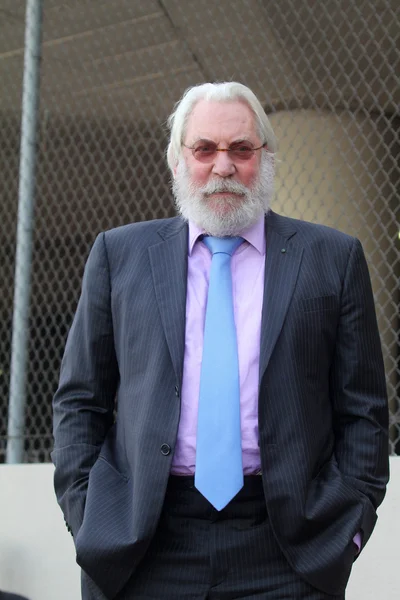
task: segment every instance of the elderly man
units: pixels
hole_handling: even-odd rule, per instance
[[[54,405],[55,445],[55,488],[82,567],[82,597],[86,600],[172,599],[342,599],[353,561],[371,535],[388,478],[387,400],[380,344],[367,266],[359,240],[332,229],[276,215],[269,207],[273,191],[276,142],[271,126],[256,96],[244,86],[234,82],[196,86],[186,92],[170,119],[171,136],[167,155],[179,217],[133,224],[98,235],[86,265],[80,301],[67,343]]]

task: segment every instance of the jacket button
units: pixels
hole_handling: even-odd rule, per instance
[[[175,394],[179,399],[179,389],[177,385],[175,387]]]
[[[162,454],[165,456],[169,455],[171,451],[171,447],[167,444],[162,444],[160,449]]]

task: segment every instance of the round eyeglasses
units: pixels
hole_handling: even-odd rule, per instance
[[[188,146],[185,144],[181,144],[185,147],[191,150],[194,157],[197,160],[204,163],[212,162],[216,158],[217,152],[227,152],[232,161],[247,161],[251,159],[256,151],[267,147],[266,143],[258,147],[254,147],[251,143],[242,141],[232,143],[228,148],[218,148],[216,143],[209,141],[199,141],[193,146]]]

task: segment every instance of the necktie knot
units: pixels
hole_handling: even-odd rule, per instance
[[[244,242],[243,238],[239,237],[224,237],[222,238],[209,236],[205,236],[203,239],[204,243],[213,255],[219,253],[223,253],[232,256],[237,248]]]

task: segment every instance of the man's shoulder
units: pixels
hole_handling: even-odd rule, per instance
[[[328,244],[333,244],[341,246],[349,247],[353,245],[355,241],[355,237],[330,226],[285,216],[275,213],[271,213],[271,224],[275,231],[278,227],[281,231],[285,230],[289,233],[296,234],[296,239],[304,244],[308,246],[317,243],[324,242]]]
[[[123,238],[132,235],[143,235],[160,230],[169,225],[177,224],[181,221],[180,217],[173,217],[169,218],[165,218],[133,222],[110,229],[104,232],[108,238]]]
[[[148,246],[161,241],[163,236],[163,232],[170,232],[179,231],[184,224],[183,220],[179,217],[172,217],[170,218],[158,219],[136,222],[131,223],[107,230],[103,233],[106,244],[112,246],[129,243],[144,245]]]

